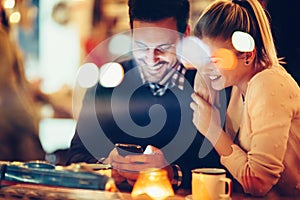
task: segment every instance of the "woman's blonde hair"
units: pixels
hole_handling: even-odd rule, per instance
[[[269,21],[265,12],[260,3],[256,0],[217,0],[204,10],[197,22],[194,31],[195,36],[202,38],[204,37],[220,39],[224,41],[231,40],[232,34],[236,31],[242,31],[250,34],[253,38],[255,42],[256,50],[255,66],[257,71],[259,71],[272,66],[276,66],[280,63],[277,57],[276,49],[274,44]]]

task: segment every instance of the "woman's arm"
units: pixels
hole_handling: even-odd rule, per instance
[[[293,114],[292,107],[293,103],[290,97],[294,92],[284,77],[275,73],[271,73],[255,77],[249,85],[246,97],[242,123],[240,127],[239,146],[234,145],[232,155],[221,157],[221,162],[232,174],[240,183],[243,187],[245,192],[258,196],[263,196],[277,183],[284,168],[283,161],[287,146],[287,142]]]

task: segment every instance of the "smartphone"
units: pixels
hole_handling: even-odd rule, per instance
[[[115,146],[119,154],[120,155],[124,157],[124,156],[129,155],[134,155],[141,154],[143,153],[143,149],[140,145],[132,144],[116,143]]]

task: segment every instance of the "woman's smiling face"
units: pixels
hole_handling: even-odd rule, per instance
[[[200,73],[201,73],[208,77],[211,83],[212,88],[216,90],[220,90],[230,86],[243,84],[244,82],[249,80],[249,76],[251,68],[250,66],[245,66],[245,58],[244,54],[237,52],[232,45],[230,41],[225,41],[218,39],[213,39],[205,37],[201,40],[206,44],[210,51],[210,56],[212,54],[211,63],[201,69]],[[218,54],[218,56],[213,56],[219,51],[225,49],[225,54]],[[229,64],[233,66],[220,66],[219,63],[226,64],[231,63]],[[223,57],[217,57],[221,55]]]

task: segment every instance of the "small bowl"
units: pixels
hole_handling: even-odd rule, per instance
[[[30,162],[25,162],[27,163],[23,164],[29,168],[33,168],[46,169],[55,169],[55,166],[47,162],[43,161],[28,161]]]

